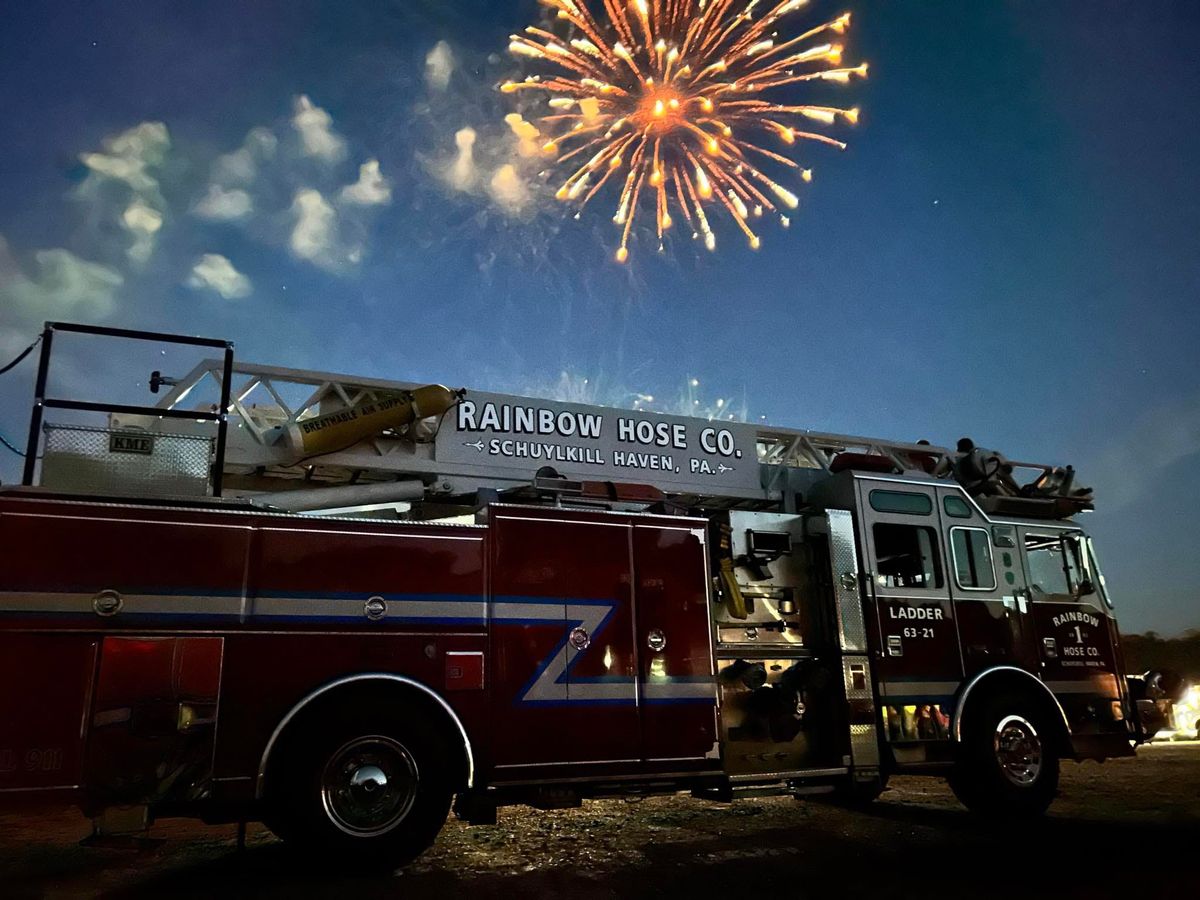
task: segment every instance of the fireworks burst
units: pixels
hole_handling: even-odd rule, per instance
[[[798,205],[797,196],[759,168],[759,164],[788,167],[801,181],[811,181],[812,171],[763,144],[769,142],[785,151],[799,140],[816,141],[844,149],[844,142],[805,129],[805,120],[827,125],[857,122],[858,108],[789,104],[765,96],[773,89],[804,82],[827,81],[844,83],[867,74],[867,65],[842,66],[843,46],[835,40],[849,28],[850,13],[791,37],[780,33],[781,19],[807,6],[809,0],[783,0],[756,17],[757,0],[634,0],[603,0],[603,13],[593,13],[586,0],[542,0],[568,28],[566,37],[532,26],[511,38],[510,52],[557,67],[557,73],[504,83],[502,92],[547,91],[549,111],[530,122],[542,139],[540,151],[571,171],[555,195],[582,208],[610,181],[621,186],[614,222],[623,229],[616,260],[627,260],[630,232],[641,204],[653,204],[660,250],[664,233],[673,226],[673,210],[681,214],[694,235],[713,251],[716,241],[708,213],[724,209],[756,250],[761,242],[750,221]]]

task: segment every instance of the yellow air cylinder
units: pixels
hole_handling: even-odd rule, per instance
[[[458,401],[458,394],[443,385],[429,385],[370,400],[345,408],[294,423],[287,429],[287,440],[298,459],[344,450],[357,443],[387,430],[397,428],[428,417],[442,415]]]

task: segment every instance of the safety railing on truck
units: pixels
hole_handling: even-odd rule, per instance
[[[217,430],[211,463],[210,485],[213,496],[220,497],[222,492],[230,402],[229,388],[234,367],[234,344],[225,340],[62,322],[46,322],[43,329],[23,475],[23,485],[34,486],[42,437],[45,411],[55,409],[114,414],[141,415],[166,419],[214,422]],[[75,400],[47,395],[47,388],[56,333],[67,333],[216,349],[224,352],[219,364],[222,371],[220,399],[212,410],[172,408]]]

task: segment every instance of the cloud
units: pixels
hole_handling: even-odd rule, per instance
[[[459,193],[487,196],[505,215],[516,216],[527,211],[535,197],[527,172],[530,164],[523,158],[539,152],[533,139],[538,134],[520,115],[512,114],[505,118],[512,135],[505,137],[488,139],[484,147],[485,156],[492,161],[490,165],[481,165],[476,158],[476,151],[480,144],[479,132],[469,126],[461,128],[454,135],[456,154],[428,167],[447,188]]]
[[[248,189],[258,181],[265,165],[275,159],[279,142],[271,128],[260,126],[250,130],[238,149],[218,157],[212,166],[211,178],[204,196],[193,205],[192,212],[200,218],[221,222],[233,222],[248,218],[255,210],[254,200]]]
[[[334,269],[338,267],[338,254],[337,213],[318,190],[306,188],[296,192],[291,209],[295,219],[289,242],[290,249],[294,255],[324,268]]]
[[[113,221],[129,235],[131,242],[126,251],[133,263],[144,264],[152,255],[167,212],[167,203],[162,193],[160,177],[171,149],[170,134],[163,122],[142,122],[136,126],[104,140],[101,151],[83,153],[79,158],[89,173],[76,190],[76,197],[90,204],[101,230]]]
[[[163,122],[145,122],[103,141],[104,152],[81,153],[80,160],[89,170],[91,175],[123,182],[138,196],[158,195],[159,181],[152,171],[162,166],[171,147],[168,129]]]
[[[544,180],[547,158],[543,148],[548,138],[531,122],[509,106],[508,101],[498,102],[495,90],[481,91],[480,79],[453,79],[443,67],[457,65],[449,46],[441,42],[428,52],[425,62],[426,93],[416,109],[425,120],[434,154],[419,157],[423,167],[433,178],[436,187],[498,214],[504,219],[534,224],[538,211],[550,207],[551,193]],[[463,122],[464,111],[470,118]]]
[[[133,243],[127,250],[129,257],[136,262],[145,263],[153,253],[156,241],[156,236],[163,224],[163,215],[140,199],[135,199],[133,203],[127,207],[122,215],[122,224],[133,237]]]
[[[290,130],[282,123],[252,128],[237,149],[221,155],[212,163],[208,182],[191,203],[191,213],[198,219],[236,225],[248,240],[289,250],[292,256],[336,274],[346,275],[363,259],[375,211],[393,202],[393,184],[382,172],[378,158],[368,157],[357,166],[357,179],[348,181],[343,160],[350,148],[346,140],[334,131],[331,116],[304,95],[294,97]]]
[[[436,43],[426,56],[425,63],[425,76],[428,86],[432,89],[440,92],[446,90],[455,67],[455,60],[449,44],[444,40]]]
[[[83,259],[62,248],[37,251],[34,255],[31,271],[25,271],[12,254],[6,240],[0,235],[0,310],[13,315],[21,323],[36,323],[42,320],[62,317],[100,319],[108,317],[115,310],[117,292],[125,284],[124,276],[116,269]]]
[[[213,167],[212,182],[227,187],[233,185],[247,185],[255,180],[263,163],[271,161],[275,157],[278,146],[278,139],[272,130],[266,127],[261,126],[250,129],[240,148],[218,158]]]
[[[339,161],[346,156],[346,140],[332,130],[332,119],[326,110],[314,105],[306,95],[300,95],[295,100],[292,122],[293,126],[299,134],[305,155],[317,158],[330,163]]]
[[[511,164],[504,164],[495,170],[488,184],[488,193],[496,203],[504,207],[516,210],[523,208],[530,201],[530,193],[526,183],[517,172],[516,168]]]
[[[468,126],[458,130],[454,136],[457,153],[449,163],[440,167],[439,174],[444,182],[458,192],[471,192],[480,181],[480,174],[474,158],[474,147],[477,140],[477,131]]]
[[[249,279],[235,268],[228,258],[221,254],[203,254],[193,267],[185,285],[196,289],[213,291],[226,299],[237,299],[249,296],[253,289]]]
[[[360,165],[358,181],[343,188],[339,198],[344,202],[364,206],[385,205],[391,202],[392,194],[390,182],[381,174],[379,160],[372,159]]]
[[[254,204],[249,192],[240,188],[227,188],[214,183],[209,185],[207,194],[195,204],[193,210],[198,217],[215,221],[235,221],[247,218],[254,211]]]

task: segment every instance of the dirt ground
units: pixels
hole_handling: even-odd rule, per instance
[[[1017,827],[987,825],[962,810],[942,782],[933,779],[901,778],[867,813],[785,798],[747,799],[723,806],[683,797],[585,802],[581,809],[545,813],[518,807],[501,810],[499,825],[470,828],[451,820],[433,848],[413,865],[389,878],[362,878],[350,865],[345,875],[315,875],[299,866],[266,830],[251,825],[245,853],[237,853],[233,826],[209,827],[182,821],[159,822],[153,835],[167,840],[151,849],[94,849],[77,845],[90,828],[76,813],[58,813],[36,817],[0,816],[0,897],[240,895],[427,898],[567,896],[577,898],[676,896],[739,898],[753,891],[772,891],[791,898],[842,896],[918,897],[1200,897],[1200,742],[1145,747],[1137,759],[1064,766],[1061,795],[1044,821]]]

